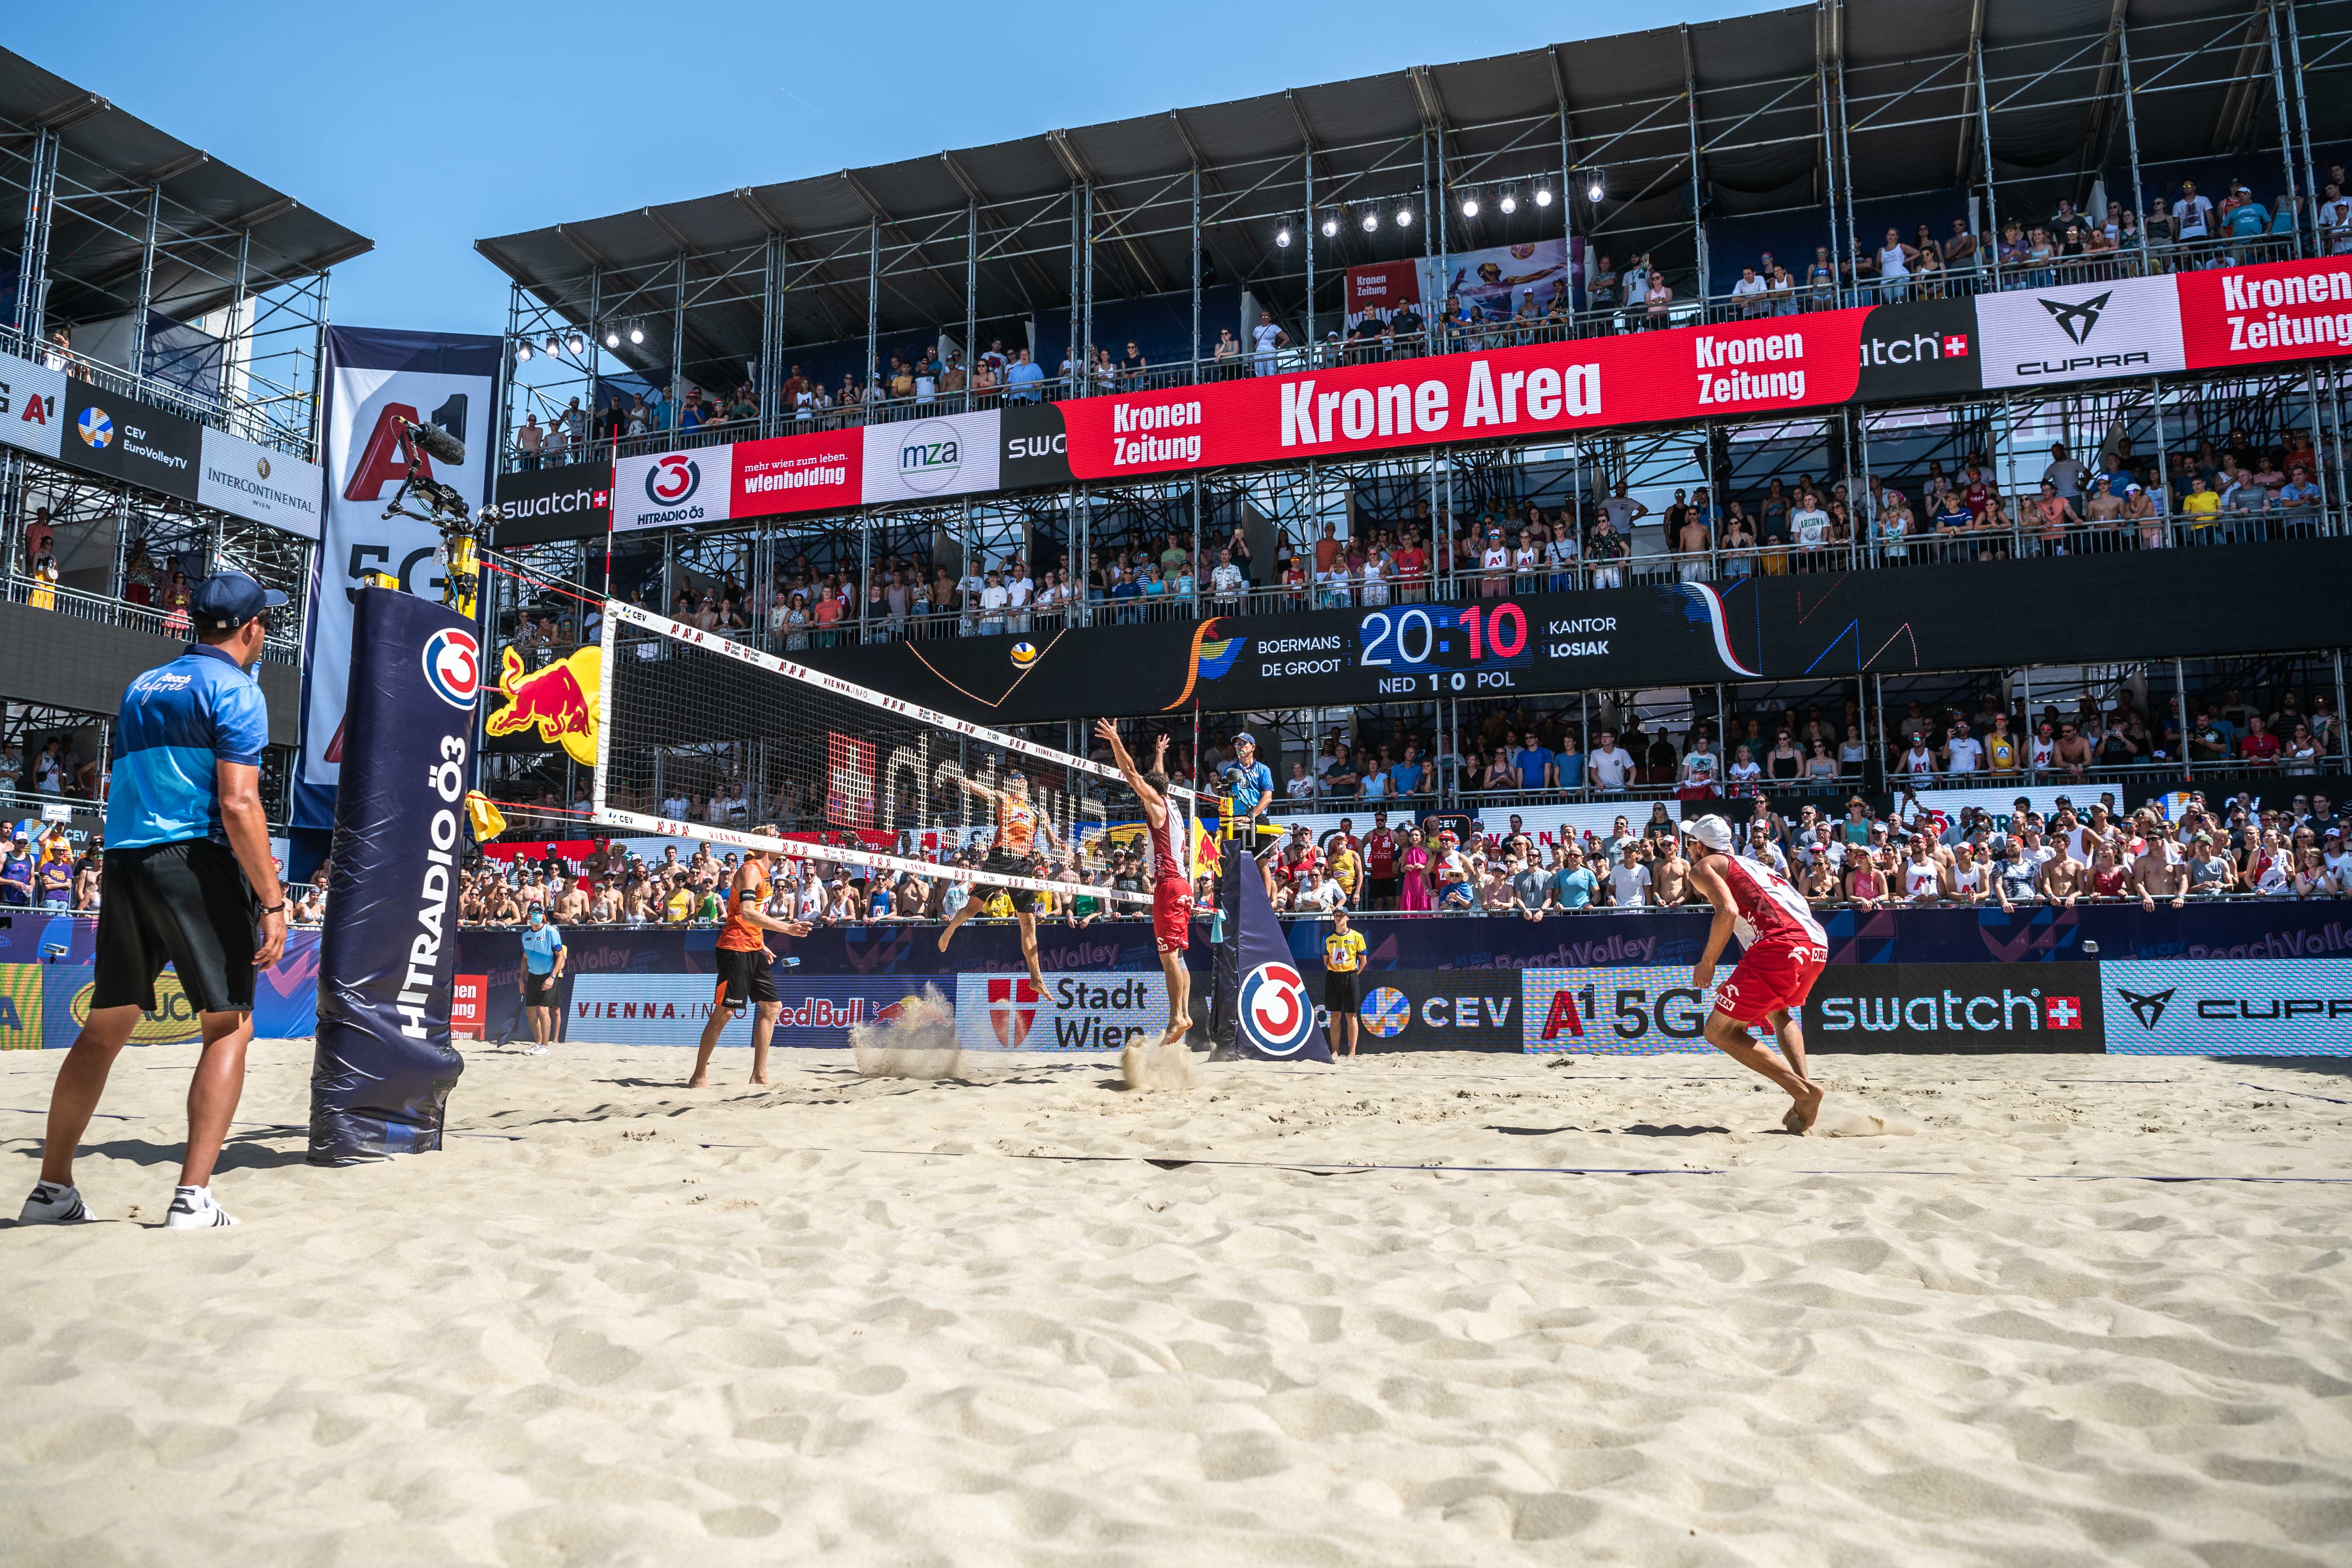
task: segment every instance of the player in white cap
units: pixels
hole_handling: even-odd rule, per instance
[[[1824,1092],[1808,1079],[1802,1035],[1796,1015],[1827,961],[1826,936],[1801,894],[1769,865],[1732,856],[1733,831],[1720,816],[1708,815],[1682,822],[1681,832],[1693,845],[1690,881],[1716,908],[1706,949],[1694,971],[1693,986],[1704,994],[1728,940],[1737,933],[1744,947],[1738,965],[1720,987],[1704,1030],[1708,1043],[1787,1091],[1795,1102],[1783,1120],[1788,1131],[1802,1135],[1818,1117]],[[1760,1023],[1772,1028],[1786,1065],[1752,1039],[1748,1029]]]

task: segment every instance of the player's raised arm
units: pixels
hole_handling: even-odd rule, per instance
[[[1097,721],[1095,732],[1109,745],[1114,762],[1141,802],[1148,820],[1156,827],[1164,820],[1167,807],[1159,792],[1147,783],[1123,742],[1116,721],[1105,718]],[[1164,735],[1160,742],[1160,752],[1164,753],[1166,741]]]

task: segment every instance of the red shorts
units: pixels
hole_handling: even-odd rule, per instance
[[[1191,885],[1180,878],[1162,879],[1155,884],[1152,914],[1157,951],[1162,953],[1183,952],[1189,949],[1192,902]]]
[[[1801,1008],[1826,963],[1826,948],[1810,943],[1779,942],[1748,948],[1729,978],[1720,983],[1716,992],[1715,1010],[1743,1025],[1760,1026],[1772,1012]]]

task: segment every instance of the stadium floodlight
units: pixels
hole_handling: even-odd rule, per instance
[[[1413,220],[1413,215],[1410,206],[1404,206],[1400,208],[1396,215],[1395,221],[1399,227],[1410,227]]]
[[[1538,186],[1534,194],[1535,204],[1540,208],[1547,208],[1552,204],[1553,196],[1547,183]]]
[[[609,349],[616,350],[619,346],[621,339],[617,328],[608,326],[604,338],[605,346]]]
[[[1507,187],[1498,204],[1500,210],[1507,215],[1515,213],[1517,206],[1515,192]]]
[[[1275,239],[1278,247],[1288,247],[1291,243],[1291,232],[1286,223],[1278,227]]]
[[[582,355],[585,348],[583,335],[576,330],[567,338],[569,352],[575,356]]]
[[[1479,210],[1479,202],[1475,195],[1465,195],[1461,205],[1462,216],[1466,218],[1475,218]]]
[[[1326,237],[1335,237],[1339,228],[1337,215],[1327,215],[1321,223],[1321,231]]]
[[[1362,219],[1361,226],[1367,233],[1376,232],[1380,224],[1380,216],[1375,209],[1367,211]]]
[[[562,346],[561,338],[556,332],[549,332],[545,342],[545,353],[551,357],[560,354]]]
[[[530,342],[526,340],[519,340],[516,345],[515,355],[518,363],[527,362],[531,358],[533,351]]]
[[[1602,174],[1597,170],[1591,172],[1588,177],[1587,194],[1589,202],[1596,204],[1601,200],[1604,193],[1604,182]]]
[[[628,333],[629,341],[634,344],[642,344],[645,340],[645,334],[641,322],[633,322]]]

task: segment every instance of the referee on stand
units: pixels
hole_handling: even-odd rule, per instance
[[[197,639],[174,661],[139,676],[128,686],[116,723],[93,989],[89,1014],[52,1089],[41,1174],[18,1223],[68,1223],[91,1218],[71,1179],[76,1148],[99,1104],[115,1058],[155,1001],[154,980],[168,961],[199,1014],[203,1048],[188,1097],[189,1133],[178,1185],[163,1222],[169,1228],[211,1228],[237,1223],[214,1202],[209,1182],[241,1094],[257,970],[274,963],[283,950],[288,918],[258,789],[258,764],[268,737],[265,698],[251,674],[283,595],[236,572],[220,572],[199,585],[189,606]]]

